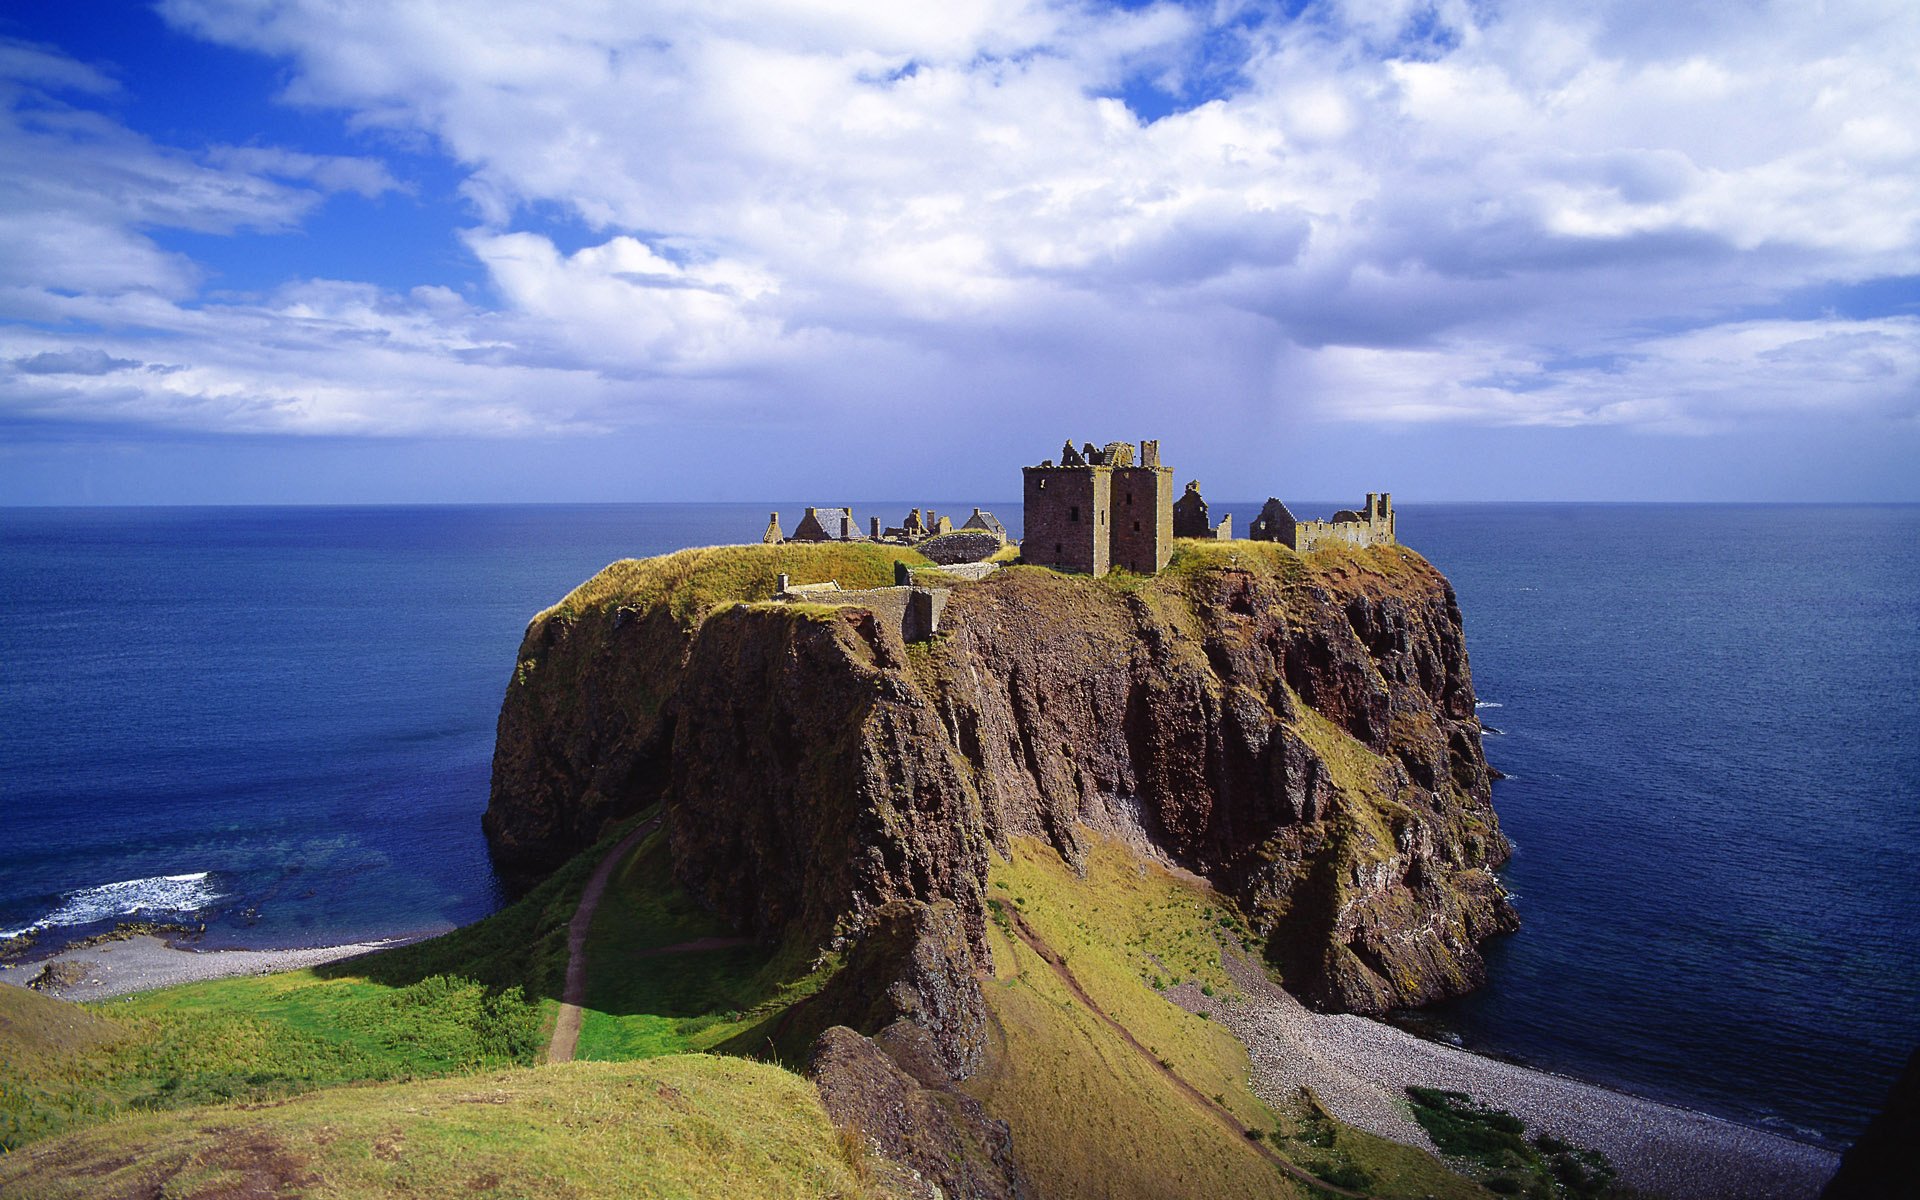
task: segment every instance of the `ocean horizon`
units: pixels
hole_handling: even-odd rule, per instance
[[[1489,986],[1415,1018],[1425,1032],[1525,1063],[1833,1146],[1857,1135],[1920,1034],[1920,676],[1920,505],[1494,502],[1399,504],[1401,538],[1450,576],[1460,597],[1491,763],[1505,773],[1493,800],[1516,852],[1506,871],[1524,926],[1489,946]],[[527,620],[611,560],[757,538],[771,510],[791,529],[802,505],[767,503],[0,508],[0,697],[9,719],[0,725],[0,935],[36,932],[47,949],[136,917],[205,923],[204,946],[308,946],[441,930],[482,918],[506,900],[481,838],[495,719]],[[913,501],[854,504],[894,524]],[[1260,502],[1214,502],[1243,529]],[[982,503],[1017,530],[1019,504]],[[932,505],[962,521],[973,504]]]

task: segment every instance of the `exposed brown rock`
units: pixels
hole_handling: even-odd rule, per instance
[[[913,1077],[872,1040],[840,1025],[827,1029],[815,1043],[808,1070],[819,1089],[827,1112],[836,1125],[866,1139],[900,1173],[895,1184],[908,1195],[976,1200],[1019,1200],[1032,1192],[1012,1156],[1011,1136],[1005,1123],[989,1117],[978,1101],[954,1089],[928,1086]]]
[[[1492,870],[1508,853],[1492,810],[1458,608],[1446,579],[1407,549],[1330,550],[1302,558],[1279,546],[1209,542],[1154,579],[1111,584],[1021,567],[952,591],[939,640],[910,654],[896,633],[859,610],[740,604],[685,623],[611,602],[531,627],[502,713],[487,831],[501,861],[542,868],[589,843],[607,821],[662,796],[680,881],[743,930],[765,939],[851,944],[896,902],[947,899],[971,955],[985,954],[982,893],[989,849],[1019,834],[1043,837],[1076,862],[1092,828],[1204,875],[1238,902],[1292,989],[1317,1005],[1371,1012],[1460,994],[1484,977],[1478,942],[1514,923]]]

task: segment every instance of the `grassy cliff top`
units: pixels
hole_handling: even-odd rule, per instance
[[[645,610],[664,604],[682,624],[691,624],[717,604],[766,601],[774,595],[777,574],[788,574],[795,585],[835,581],[848,590],[891,586],[898,561],[920,569],[934,565],[915,549],[869,543],[761,544],[693,548],[647,559],[623,559],[608,565],[533,620],[535,625],[554,618],[571,619],[589,611],[621,606]],[[1155,583],[1162,589],[1179,589],[1197,575],[1218,570],[1246,571],[1292,583],[1368,580],[1387,586],[1427,579],[1431,569],[1415,551],[1399,546],[1364,549],[1333,547],[1302,555],[1274,542],[1181,539],[1176,543],[1171,562]],[[1100,582],[1107,586],[1133,591],[1147,578],[1117,571]],[[1011,547],[995,560],[1011,558]]]
[[[897,561],[916,567],[931,567],[930,561],[913,549],[858,542],[854,543],[794,543],[691,548],[648,559],[626,559],[610,564],[534,619],[535,625],[555,617],[572,618],[591,610],[617,606],[645,609],[667,603],[676,619],[689,623],[716,604],[763,601],[773,597],[777,575],[785,573],[795,585],[836,581],[849,590],[892,586]]]
[[[1416,551],[1400,545],[1363,548],[1335,545],[1301,554],[1279,543],[1244,540],[1177,539],[1170,564],[1160,577],[1174,583],[1208,571],[1237,570],[1278,578],[1289,583],[1321,582],[1336,583],[1367,578],[1382,584],[1407,584],[1432,578],[1433,568]]]

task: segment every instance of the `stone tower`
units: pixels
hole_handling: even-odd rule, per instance
[[[1059,466],[1051,460],[1024,469],[1025,524],[1021,555],[1027,562],[1100,577],[1115,567],[1153,575],[1167,564],[1173,543],[1172,470],[1159,464],[1158,441],[1142,441],[1137,464],[1130,444],[1116,442],[1099,449],[1088,443],[1082,451],[1066,443]]]

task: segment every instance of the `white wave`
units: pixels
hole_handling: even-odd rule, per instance
[[[0,939],[54,927],[82,925],[111,918],[149,913],[187,913],[203,908],[222,898],[209,883],[210,872],[150,877],[98,885],[63,893],[58,906],[35,922],[17,929],[0,931]]]
[[[1476,709],[1493,709],[1505,707],[1501,702],[1479,701],[1475,704]]]

